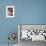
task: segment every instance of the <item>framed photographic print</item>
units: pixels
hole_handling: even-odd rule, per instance
[[[12,18],[15,17],[15,6],[6,6],[6,17],[10,18],[8,17]]]

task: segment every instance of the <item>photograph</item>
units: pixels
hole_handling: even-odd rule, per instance
[[[6,17],[10,18],[8,17],[12,18],[10,17],[15,17],[15,6],[6,6]]]
[[[22,46],[26,46],[25,45],[31,46],[33,42],[33,45],[35,41],[36,44],[40,42],[41,44],[41,42],[45,42],[46,40],[46,25],[41,25],[37,24],[33,25],[35,24],[18,24],[18,41],[20,44],[18,45]]]

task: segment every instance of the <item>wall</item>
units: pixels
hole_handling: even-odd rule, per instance
[[[16,17],[17,19],[16,15],[15,18],[6,18],[6,6],[11,5],[15,6],[16,4],[16,0],[0,0],[0,44],[7,44],[9,42],[8,38],[8,34],[11,32],[16,32],[16,36],[17,34],[17,20]],[[15,43],[19,42],[17,40],[17,39],[17,37]]]
[[[16,32],[16,35],[18,31],[17,28],[17,24],[46,24],[46,0],[0,0],[0,45],[1,43],[5,44],[6,43],[7,45],[8,41],[7,37],[9,33],[10,32],[13,31],[11,32]],[[8,5],[14,5],[15,6],[16,4],[16,13],[15,11],[16,15],[15,18],[8,18],[4,17],[6,16],[6,11],[5,6],[7,6]],[[17,39],[16,42],[17,44]]]
[[[16,16],[17,14],[19,18],[19,22],[18,20],[19,24],[46,24],[46,0],[16,0]]]

